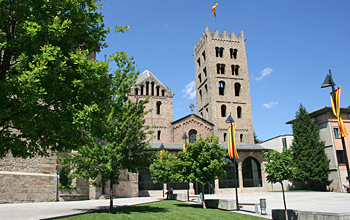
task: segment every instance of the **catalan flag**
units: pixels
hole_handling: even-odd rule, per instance
[[[218,3],[217,2],[214,6],[213,5],[211,10],[214,12],[215,19],[216,17],[216,8],[218,5]]]
[[[332,105],[333,112],[336,117],[337,117],[339,129],[340,129],[340,133],[342,137],[347,137],[348,135],[345,129],[345,127],[342,118],[340,116],[340,99],[341,87],[339,86],[334,92],[335,92],[335,96],[336,100],[334,100],[333,92],[332,92],[330,93]]]
[[[160,150],[160,162],[162,162],[163,150]]]
[[[183,146],[183,152],[186,152],[187,144],[187,142],[185,142]]]
[[[234,125],[236,124],[232,125],[232,128],[229,125],[229,132],[228,151],[230,159],[237,158],[239,158],[236,147],[235,140],[235,129],[236,125]],[[234,130],[232,130],[230,129],[233,129]]]

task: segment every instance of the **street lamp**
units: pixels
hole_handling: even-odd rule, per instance
[[[161,143],[160,147],[159,147],[161,151],[165,148],[164,147],[163,143]],[[164,183],[163,185],[163,199],[164,197]]]
[[[233,159],[234,169],[234,175],[235,183],[236,199],[236,203],[237,211],[239,211],[240,210],[238,202],[238,196],[237,185],[237,181],[236,172],[237,172],[235,160],[235,154],[232,159]],[[232,125],[234,122],[233,117],[232,119],[231,112],[230,114],[226,120],[226,123],[230,124],[231,128],[231,135],[233,139],[233,130]],[[233,142],[232,144],[234,144]]]
[[[329,70],[329,76],[327,73],[327,75],[321,87],[321,88],[330,87],[330,86],[332,87],[332,91],[334,103],[334,108],[337,109],[336,97],[334,87],[336,85],[333,80],[331,70]],[[341,137],[343,148],[344,157],[346,165],[348,178],[349,184],[350,187],[350,180],[349,169],[349,165],[346,148],[344,137],[341,134]],[[340,109],[340,106],[339,107]]]
[[[188,137],[186,134],[186,132],[185,132],[182,138],[183,140],[184,138],[184,148],[186,144],[186,141]],[[187,190],[187,194],[188,200],[189,202],[189,183],[188,181]]]

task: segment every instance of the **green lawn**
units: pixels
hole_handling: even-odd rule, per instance
[[[194,220],[198,219],[202,220],[203,219],[207,220],[212,219],[224,219],[247,220],[258,220],[265,219],[258,217],[247,215],[216,209],[202,209],[201,206],[178,201],[174,200],[165,200],[163,201],[150,203],[114,209],[115,214],[109,214],[107,211],[73,216],[65,219],[82,219],[86,220],[99,219],[145,219],[145,220],[164,219],[168,220],[175,219],[189,219]]]

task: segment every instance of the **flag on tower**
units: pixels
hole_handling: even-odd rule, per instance
[[[214,12],[215,19],[216,17],[216,8],[218,5],[218,3],[217,2],[214,6],[213,5],[211,10]]]
[[[239,158],[236,147],[235,140],[235,129],[236,125],[235,124],[233,125],[232,126],[233,127],[229,126],[229,136],[228,147],[228,151],[230,159],[237,158]],[[234,130],[232,130],[230,129],[233,129]]]
[[[330,93],[332,105],[333,112],[336,117],[338,121],[338,125],[340,130],[341,137],[347,137],[348,135],[345,129],[345,127],[342,119],[340,116],[340,100],[341,86],[339,86],[334,92],[335,92],[335,96],[336,100],[334,100],[333,92],[332,92]]]

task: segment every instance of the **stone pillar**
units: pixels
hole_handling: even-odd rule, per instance
[[[239,189],[241,190],[238,190],[242,192],[243,188],[243,179],[242,166],[242,162],[239,162],[238,165],[238,171],[239,185]]]
[[[195,195],[194,184],[193,183],[189,183],[189,194],[191,195]]]
[[[219,194],[220,192],[219,183],[219,179],[215,179],[215,183],[214,194]]]

